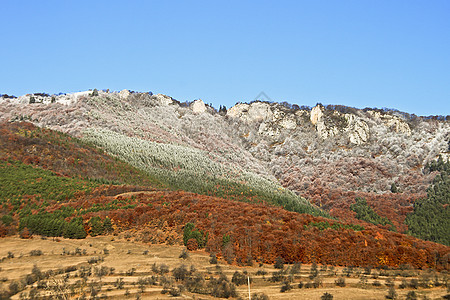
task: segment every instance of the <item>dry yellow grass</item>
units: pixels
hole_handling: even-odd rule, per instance
[[[322,285],[318,288],[298,288],[299,281],[306,283],[310,281],[308,277],[312,266],[302,265],[300,274],[296,274],[292,283],[292,289],[284,293],[280,292],[281,282],[269,282],[270,275],[277,270],[271,265],[241,267],[228,265],[220,261],[217,266],[209,263],[209,254],[203,251],[190,252],[187,259],[178,258],[184,247],[180,246],[156,245],[151,245],[129,241],[122,237],[104,236],[100,237],[90,237],[80,240],[56,239],[50,238],[44,240],[38,237],[28,240],[12,237],[0,239],[0,258],[4,258],[0,264],[0,290],[9,290],[9,285],[14,281],[19,282],[32,272],[34,264],[43,272],[61,270],[61,274],[52,276],[46,280],[50,285],[55,283],[64,285],[64,276],[66,276],[67,294],[71,287],[78,285],[75,289],[75,295],[81,291],[85,291],[88,296],[91,283],[101,282],[101,290],[97,293],[113,299],[135,298],[139,291],[139,287],[136,283],[141,278],[156,275],[152,270],[152,265],[166,264],[170,270],[183,264],[189,268],[193,265],[206,279],[217,276],[218,272],[222,272],[231,280],[234,271],[247,271],[253,279],[251,287],[251,293],[258,292],[268,295],[270,299],[319,299],[326,292],[332,294],[335,299],[385,299],[388,289],[384,284],[387,277],[383,276],[373,280],[369,275],[366,288],[362,288],[358,275],[353,274],[349,277],[345,277],[346,287],[336,287],[335,280],[342,274],[343,268],[339,267],[319,272],[322,281]],[[161,294],[162,286],[155,284],[146,286],[144,292],[139,293],[141,299],[213,299],[212,296],[191,293],[184,291],[180,297],[173,297],[168,294]],[[113,274],[107,275],[100,278],[93,273],[82,286],[79,272],[73,269],[84,266],[115,268]],[[414,290],[418,295],[438,299],[447,294],[445,287]],[[398,289],[399,285],[404,278],[397,276],[393,281],[400,299],[405,299],[407,294],[411,289]],[[236,287],[240,297],[244,299],[248,298],[247,284]],[[123,289],[118,289],[113,285],[121,277],[125,285]],[[103,261],[89,265],[88,260],[93,257],[102,257]],[[34,283],[25,287],[21,293],[29,293],[38,283]],[[43,255],[37,256],[29,255],[32,250],[41,250]],[[55,293],[41,288],[40,295],[50,295]],[[255,275],[258,270],[264,270],[268,273],[264,276]],[[377,280],[381,283],[382,287],[373,287],[372,282]],[[8,252],[14,253],[14,258],[8,258]],[[20,292],[11,298],[20,299]],[[73,267],[71,272],[64,272],[68,267]],[[77,248],[80,255],[73,255]],[[134,274],[128,274],[132,269]],[[444,274],[437,274],[442,278]],[[125,295],[128,290],[129,296]],[[318,266],[319,271],[322,267]]]

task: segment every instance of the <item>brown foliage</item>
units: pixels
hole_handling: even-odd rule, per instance
[[[107,214],[113,221],[117,230],[143,230],[154,229],[149,232],[178,232],[180,243],[183,226],[188,222],[194,223],[197,228],[209,234],[205,250],[216,253],[231,263],[245,264],[252,260],[273,264],[277,257],[281,257],[288,263],[296,262],[309,263],[314,262],[332,265],[377,266],[398,266],[402,264],[409,264],[417,268],[449,269],[448,260],[450,256],[450,248],[442,245],[417,239],[407,235],[396,233],[374,226],[367,226],[365,230],[357,232],[350,229],[340,229],[336,230],[329,228],[322,231],[312,226],[304,227],[312,222],[321,222],[326,221],[332,224],[337,221],[290,212],[281,208],[258,204],[252,204],[237,202],[180,191],[156,191],[152,193],[135,193],[133,199],[125,197],[117,198],[137,205],[132,209],[120,209],[95,214]],[[97,203],[101,202],[105,204],[115,198],[100,196],[69,203],[77,208],[83,202]],[[224,244],[224,236],[230,236],[229,242]],[[94,213],[89,213],[83,217],[89,219]],[[194,243],[189,243],[188,248],[195,248]]]
[[[186,244],[187,249],[191,251],[199,249],[198,248],[198,243],[196,239],[189,239],[187,242],[187,246]]]

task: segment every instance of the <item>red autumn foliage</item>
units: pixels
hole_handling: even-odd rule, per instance
[[[186,246],[188,250],[193,251],[198,249],[198,243],[196,239],[189,239],[187,242]]]
[[[83,217],[87,220],[95,214],[110,217],[118,230],[156,228],[163,231],[171,232],[176,231],[181,238],[184,224],[193,222],[197,228],[209,234],[205,250],[215,253],[233,263],[244,264],[253,261],[273,263],[277,257],[281,257],[288,263],[296,262],[309,263],[315,261],[320,264],[366,266],[392,266],[397,267],[402,264],[409,264],[417,268],[449,269],[450,247],[422,240],[406,235],[389,231],[370,224],[365,224],[365,230],[359,231],[348,229],[340,229],[336,230],[329,228],[322,231],[308,224],[326,221],[332,224],[338,221],[291,212],[281,208],[258,204],[244,203],[179,191],[155,191],[151,193],[134,193],[131,199],[131,195],[117,196],[119,202],[135,204],[135,208],[114,210],[87,214]],[[107,203],[115,199],[112,197],[98,196],[88,200],[92,203]],[[71,206],[78,207],[87,199],[69,202]],[[223,238],[227,234],[230,238],[230,242],[224,245]],[[188,246],[194,248],[193,241]]]
[[[24,228],[20,233],[20,238],[25,239],[30,239],[32,236],[29,230],[27,229],[29,228]]]

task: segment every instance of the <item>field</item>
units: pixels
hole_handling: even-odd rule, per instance
[[[441,299],[447,292],[448,274],[425,270],[419,271],[404,266],[400,269],[345,268],[319,265],[282,265],[280,261],[277,269],[273,265],[263,264],[241,267],[230,265],[219,259],[217,264],[211,262],[211,255],[201,250],[185,252],[185,247],[176,245],[148,244],[134,241],[132,235],[126,232],[113,236],[89,237],[80,240],[59,238],[42,238],[35,236],[31,239],[21,239],[17,237],[3,238],[0,247],[0,287],[3,297],[7,297],[6,292],[15,292],[10,299],[41,299],[46,296],[62,299],[78,299],[82,295],[88,298],[135,299],[214,299],[212,295],[221,296],[233,296],[233,282],[237,284],[235,297],[248,298],[248,292],[246,272],[251,278],[251,294],[265,294],[271,299],[319,299],[326,293],[333,295],[334,299],[384,299],[389,292],[388,286],[392,285],[399,299],[406,299],[406,294],[414,292],[418,299]],[[283,285],[287,291],[280,292]],[[184,252],[187,257],[181,257]],[[346,286],[340,287],[337,283]]]

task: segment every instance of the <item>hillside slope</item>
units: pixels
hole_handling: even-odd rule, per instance
[[[441,118],[425,118],[390,110],[367,109],[362,110],[341,106],[300,107],[283,103],[254,102],[249,104],[240,103],[225,111],[218,112],[199,100],[189,103],[180,103],[168,96],[124,91],[118,93],[99,91],[56,96],[28,95],[15,99],[2,99],[0,120],[27,120],[41,126],[61,131],[104,147],[110,153],[151,174],[172,187],[214,196],[229,196],[228,188],[216,190],[212,188],[214,182],[226,179],[226,183],[250,185],[254,187],[250,195],[250,188],[242,190],[240,185],[231,194],[236,197],[240,193],[246,198],[268,186],[271,193],[283,185],[283,193],[294,200],[292,192],[305,198],[328,211],[331,215],[352,223],[362,222],[350,208],[357,197],[364,198],[379,216],[390,221],[381,227],[404,232],[408,229],[405,220],[416,201],[426,197],[426,191],[439,170],[427,171],[424,166],[441,155],[447,159],[449,152],[450,126],[448,120]],[[178,157],[182,155],[195,164],[187,165],[181,161],[172,161],[166,157],[167,151]],[[150,151],[146,154],[133,152],[138,144],[140,151]],[[299,197],[293,203],[307,203]],[[151,151],[150,160],[146,162],[141,160],[147,157]],[[29,104],[31,96],[35,98],[35,103]],[[205,174],[211,179],[201,181]]]
[[[159,182],[150,175],[132,167],[120,160],[112,158],[97,148],[81,141],[47,129],[42,129],[28,123],[3,123],[0,128],[1,144],[0,181],[1,187],[0,236],[9,235],[18,232],[26,238],[33,234],[73,238],[125,232],[136,240],[148,243],[186,244],[190,250],[201,246],[234,264],[245,265],[254,261],[272,263],[279,256],[287,262],[319,263],[336,265],[381,266],[397,266],[408,264],[420,268],[448,269],[449,247],[429,242],[425,242],[407,235],[395,233],[361,221],[360,225],[292,212],[268,204],[256,195],[253,203],[243,203],[244,195],[241,199],[224,195],[227,199],[180,191],[161,190]],[[65,156],[77,163],[75,168],[57,161]],[[105,182],[130,183],[141,185],[101,185]]]

